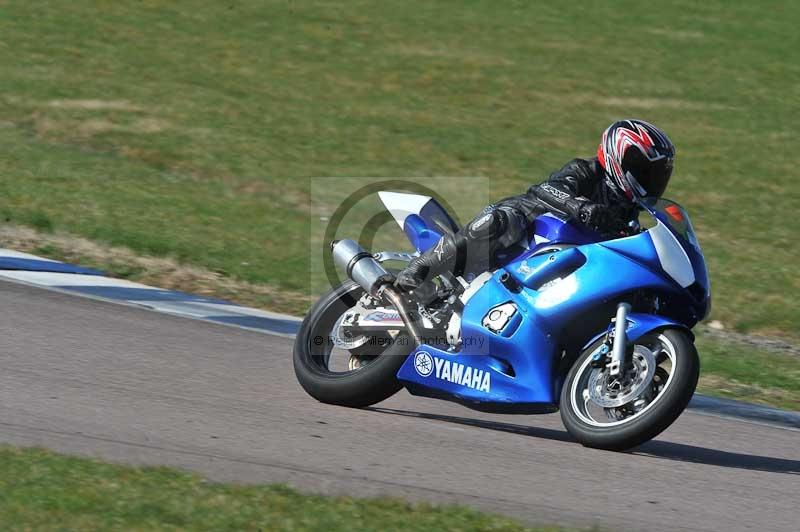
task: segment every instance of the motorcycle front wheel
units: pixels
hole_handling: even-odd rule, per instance
[[[366,338],[350,338],[344,343],[336,333],[343,315],[358,303],[364,292],[356,283],[348,280],[321,297],[305,317],[295,340],[293,361],[296,378],[306,392],[320,402],[351,407],[366,407],[389,398],[402,388],[396,375],[408,355],[415,345],[410,336],[402,329],[379,331]]]
[[[592,355],[602,344],[602,339],[586,349],[577,360],[569,372],[563,386],[560,401],[560,408],[562,420],[569,433],[585,446],[618,451],[629,449],[652,439],[672,424],[684,410],[694,393],[699,375],[699,359],[691,337],[687,332],[679,329],[667,329],[644,336],[636,341],[630,363],[617,377],[611,377],[606,367],[597,368],[592,366]]]

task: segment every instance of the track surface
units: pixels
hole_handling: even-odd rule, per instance
[[[0,281],[0,305],[4,310],[0,326],[0,441],[20,445],[40,445],[59,451],[139,464],[167,464],[197,470],[212,479],[251,482],[286,482],[309,491],[360,495],[394,495],[430,502],[457,502],[534,521],[586,526],[624,527],[629,530],[796,530],[800,517],[800,432],[687,412],[659,438],[632,453],[611,453],[581,448],[565,433],[558,416],[491,416],[444,402],[415,398],[403,392],[371,410],[354,410],[320,404],[307,397],[296,383],[291,366],[291,340],[62,294]]]

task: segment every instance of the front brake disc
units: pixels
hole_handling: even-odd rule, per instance
[[[623,374],[613,378],[609,375],[607,370],[598,368],[593,370],[589,378],[588,387],[589,395],[592,402],[603,408],[616,408],[631,402],[648,389],[654,376],[657,364],[653,352],[643,346],[635,345],[632,357],[632,367]]]

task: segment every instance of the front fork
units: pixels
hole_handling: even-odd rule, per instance
[[[631,305],[627,303],[623,302],[618,305],[616,316],[613,321],[614,327],[613,336],[610,328],[603,346],[595,356],[594,365],[599,366],[605,365],[609,371],[609,376],[615,376],[619,375],[626,362],[627,346],[627,330],[628,316],[631,310]],[[610,360],[605,364],[605,360],[610,350],[611,354]]]
[[[615,322],[614,338],[612,352],[611,361],[608,367],[610,376],[617,376],[624,365],[627,348],[627,319],[631,309],[631,305],[625,302],[618,304]]]

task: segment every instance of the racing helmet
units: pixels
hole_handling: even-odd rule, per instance
[[[663,131],[650,123],[635,118],[613,122],[604,132],[598,150],[598,159],[606,174],[606,180],[613,189],[632,201],[645,197],[660,197],[666,188],[672,173],[675,150],[674,145]]]

